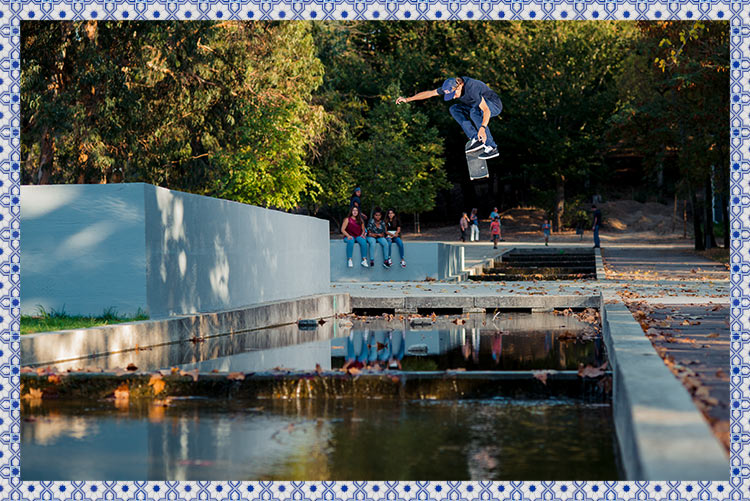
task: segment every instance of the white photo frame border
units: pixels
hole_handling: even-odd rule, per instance
[[[750,126],[747,116],[750,112],[750,7],[744,3],[708,0],[638,1],[615,0],[595,1],[445,1],[432,0],[348,1],[338,0],[198,1],[117,0],[113,2],[48,0],[2,0],[0,7],[0,216],[0,403],[0,499],[86,500],[144,500],[235,499],[267,501],[405,501],[576,500],[585,501],[618,499],[641,500],[739,500],[750,497],[750,438],[748,385],[750,381],[750,327],[746,316],[750,309],[750,278],[748,248],[750,244]],[[86,19],[113,20],[555,20],[729,20],[730,38],[730,166],[730,224],[731,228],[730,315],[731,354],[730,411],[730,468],[727,481],[568,481],[385,481],[381,482],[307,481],[292,482],[176,481],[21,481],[20,420],[20,199],[20,29],[22,20],[81,20]]]

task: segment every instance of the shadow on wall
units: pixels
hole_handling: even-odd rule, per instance
[[[329,285],[327,223],[322,220],[265,209],[238,203],[147,186],[145,203],[147,216],[146,231],[148,274],[148,302],[154,316],[220,310],[272,300],[303,296],[327,290]]]
[[[21,231],[23,238],[21,249],[21,280],[22,290],[21,305],[23,314],[37,314],[40,306],[47,310],[65,311],[70,314],[101,314],[105,309],[115,308],[119,314],[134,315],[140,307],[146,309],[145,278],[143,185],[54,185],[50,186],[23,186],[21,192]]]
[[[125,183],[113,185],[74,185],[26,186],[22,188],[22,310],[24,314],[36,314],[39,305],[73,314],[95,315],[112,306],[121,314],[134,314],[141,307],[153,318],[179,314],[231,309],[268,301],[288,299],[328,291],[330,282],[328,223],[322,220],[208,197],[178,192],[140,183]]]

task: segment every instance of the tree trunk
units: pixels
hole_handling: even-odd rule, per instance
[[[683,200],[683,238],[687,238],[687,199]]]
[[[419,213],[414,212],[414,223],[415,233],[419,234],[421,231],[419,219]]]
[[[714,231],[713,214],[713,196],[711,179],[710,175],[707,175],[705,183],[704,210],[705,226],[704,224],[705,238],[705,248],[708,249],[716,247],[716,243]]]
[[[694,231],[694,246],[695,250],[705,250],[705,242],[701,226],[701,215],[702,211],[698,204],[697,197],[695,192],[691,187],[690,191]]]
[[[722,195],[721,199],[722,203],[723,221],[723,227],[724,231],[723,240],[723,245],[725,249],[730,249],[730,227],[729,220],[728,201],[726,196]]]
[[[677,197],[677,193],[675,192],[674,198],[674,202],[672,220],[672,227],[671,232],[674,233],[676,228],[677,207],[678,202]]]
[[[564,212],[565,198],[565,194],[564,185],[565,179],[563,175],[561,175],[557,178],[556,185],[556,189],[555,210],[554,208],[555,215],[554,224],[555,226],[554,231],[561,231],[562,227],[562,219]]]
[[[53,143],[49,129],[45,128],[42,133],[40,140],[40,151],[39,164],[35,178],[36,184],[48,184],[54,155],[54,150]]]

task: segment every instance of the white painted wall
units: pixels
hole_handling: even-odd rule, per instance
[[[149,309],[155,315],[221,310],[273,300],[293,298],[327,291],[330,284],[328,222],[320,219],[265,209],[240,203],[184,193],[145,185],[147,289]]]
[[[63,310],[70,314],[101,314],[104,309],[113,307],[121,314],[134,314],[138,309],[147,307],[143,184],[113,184],[109,185],[57,185],[21,187],[21,224],[20,228],[21,272],[21,308],[23,314],[37,314],[40,306],[47,310]]]
[[[114,307],[121,314],[134,314],[140,306],[154,318],[177,314],[232,309],[261,302],[293,298],[328,291],[330,281],[328,226],[326,221],[213,198],[183,193],[140,183],[134,184],[23,186],[21,193],[21,301],[23,314],[36,314],[39,305],[76,314],[101,314],[105,308]]]

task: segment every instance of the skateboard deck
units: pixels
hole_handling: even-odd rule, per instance
[[[470,178],[472,180],[481,179],[489,176],[486,160],[478,159],[479,155],[483,153],[483,149],[481,149],[466,154],[467,162]]]

